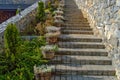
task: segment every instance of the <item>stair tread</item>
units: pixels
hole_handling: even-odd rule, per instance
[[[91,76],[87,75],[63,75],[59,76],[55,75],[52,77],[52,80],[119,80],[114,76],[93,76],[89,75]]]
[[[62,34],[58,37],[63,38],[86,38],[90,39],[88,38],[93,39],[103,39],[101,37],[97,37],[93,35],[86,35],[74,34],[68,34],[70,35],[66,34]]]
[[[80,30],[62,30],[62,32],[94,32],[91,30],[92,31]]]
[[[107,50],[105,49],[78,49],[66,48],[59,48],[59,51],[80,51],[93,52],[107,52]]]
[[[77,30],[82,29],[93,29],[90,27],[61,27],[64,29],[69,29],[67,30],[72,29],[79,29]]]
[[[54,59],[52,60],[98,60],[102,61],[105,60],[110,61],[112,60],[108,57],[102,56],[82,56],[76,55],[78,56],[71,55],[67,55],[59,56],[61,55],[56,55]]]
[[[114,67],[110,65],[87,65],[73,64],[59,64],[57,65],[53,65],[56,69],[57,71],[57,69],[60,70],[66,70],[69,71],[67,70],[77,71],[81,70],[86,71],[115,71]]]
[[[80,44],[85,45],[83,44],[88,45],[104,45],[104,43],[98,42],[58,42],[59,46],[60,44],[65,45],[69,44],[68,45],[70,44],[75,45]]]

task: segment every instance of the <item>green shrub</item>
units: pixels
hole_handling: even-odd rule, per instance
[[[4,40],[5,43],[3,44],[5,44],[6,54],[14,54],[14,56],[16,52],[17,54],[17,49],[19,45],[19,34],[17,28],[15,24],[8,24],[8,25],[5,31]]]
[[[39,1],[38,4],[37,15],[36,16],[37,22],[45,22],[45,14],[44,7],[44,3],[41,1]]]
[[[40,47],[45,45],[46,43],[44,36],[43,38],[42,36],[32,40],[33,41],[23,41],[18,38],[20,37],[18,32],[14,24],[9,24],[5,33],[5,46],[7,51],[6,52],[10,54],[7,54],[7,57],[6,54],[0,54],[0,80],[33,80],[34,76],[33,67],[35,64],[38,65],[40,65],[44,63],[48,63],[47,62],[46,60],[42,60],[42,55],[40,49]]]

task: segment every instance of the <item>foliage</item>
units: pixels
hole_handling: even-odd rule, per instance
[[[14,56],[16,52],[17,54],[17,49],[19,45],[19,34],[15,24],[8,24],[7,29],[5,31],[4,39],[6,51],[7,56],[9,54],[14,54]]]
[[[45,20],[45,16],[44,3],[41,1],[39,1],[38,4],[37,15],[36,16],[37,22],[44,22]]]
[[[45,33],[45,24],[44,24],[40,22],[40,24],[39,22],[35,28],[37,34],[43,36]]]
[[[36,25],[28,25],[21,34],[22,35],[35,35],[35,30],[34,32],[35,28],[34,26]]]
[[[17,43],[18,44],[20,45],[16,47],[18,48],[15,48],[14,54],[11,52],[9,53],[12,53],[7,55],[7,56],[4,54],[0,54],[0,80],[33,80],[34,76],[33,69],[33,67],[35,64],[40,65],[44,63],[48,63],[47,62],[46,60],[42,60],[42,55],[40,49],[39,49],[40,47],[45,45],[46,44],[44,36],[43,38],[42,36],[32,40],[33,41],[23,41],[19,39],[19,42],[18,39],[16,38],[20,36],[17,35],[18,33],[19,34],[16,30],[15,26],[14,24],[14,28],[12,23],[9,28],[8,27],[5,33],[5,42],[6,40],[5,44],[8,49],[9,49],[8,45],[9,46],[10,45],[10,49],[12,49],[15,47],[13,46],[6,42],[14,40],[18,41],[18,42],[13,41],[15,46],[16,46]],[[13,36],[11,38],[11,35],[9,33],[13,34],[16,33],[16,35]],[[11,25],[12,25],[12,29],[14,30],[11,30]],[[10,51],[14,51],[13,50],[10,50]],[[17,55],[13,55],[15,54],[17,54]],[[9,36],[7,35],[9,34]],[[14,38],[16,39],[13,39]]]
[[[60,32],[58,31],[56,32],[52,33],[54,32],[46,33],[45,37],[47,38],[54,37],[58,37],[60,34]]]
[[[56,45],[45,45],[47,46],[43,46],[42,45],[41,50],[45,52],[48,51],[54,51],[54,52],[58,51],[58,46]]]
[[[51,13],[53,11],[52,2],[50,0],[47,2],[46,9],[49,10]]]
[[[19,7],[16,11],[16,15],[21,13],[19,12],[21,11]]]
[[[54,11],[57,9],[59,1],[57,0],[52,0],[54,1],[49,0],[46,5],[45,13],[46,12],[47,13],[51,13],[52,15],[53,17],[54,15]]]
[[[37,66],[37,68],[35,64],[34,68],[34,72],[37,74],[42,73],[51,72],[53,67],[51,66],[45,65]]]
[[[45,24],[47,26],[52,26],[54,23],[54,19],[51,13],[49,14],[47,14],[47,18]]]

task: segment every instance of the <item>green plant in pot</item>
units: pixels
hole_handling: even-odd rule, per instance
[[[46,30],[48,33],[47,32],[45,36],[47,41],[48,42],[50,43],[48,44],[53,44],[57,43],[58,39],[58,37],[60,34],[60,29],[62,28],[58,27],[52,26],[48,26],[47,25]]]
[[[58,42],[58,37],[60,34],[60,32],[58,31],[53,33],[51,32],[52,33],[48,33],[44,36],[46,36],[46,39],[49,44],[54,44]]]
[[[43,58],[51,60],[49,59],[52,59],[54,56],[56,51],[58,51],[58,46],[56,45],[47,45],[42,47],[41,46],[42,55],[43,53]]]
[[[46,65],[36,66],[35,64],[34,69],[35,79],[38,80],[51,80],[51,74],[53,67],[51,66]]]
[[[58,15],[62,16],[64,12],[59,10],[57,10],[53,12],[57,15]]]
[[[51,26],[47,26],[46,29],[47,32],[49,33],[53,32],[51,33],[58,32],[59,32],[61,28],[59,27]]]

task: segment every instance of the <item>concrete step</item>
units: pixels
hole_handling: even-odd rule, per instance
[[[61,48],[75,48],[88,49],[105,49],[105,45],[102,43],[88,42],[58,42],[58,46]]]
[[[61,30],[61,33],[66,34],[82,34],[93,35],[94,34],[92,30],[90,31],[86,30],[82,31],[84,30]]]
[[[112,65],[112,60],[109,58],[105,56],[87,56],[73,55],[56,55],[52,61],[50,61],[52,65],[53,64],[74,64],[72,65],[76,64],[87,65]]]
[[[79,19],[83,20],[86,18],[82,17],[65,17],[65,19],[74,19],[81,20]]]
[[[73,55],[86,56],[108,56],[108,52],[104,49],[77,49],[63,48],[59,48],[59,51],[56,52],[56,55]]]
[[[66,24],[88,24],[88,25],[90,24],[86,21],[87,22],[84,21],[80,21],[82,22],[78,21],[80,22],[76,21],[65,21]]]
[[[69,19],[70,18],[75,18],[80,19],[78,18],[83,19],[85,18],[81,15],[64,15],[64,17]]]
[[[85,18],[83,19],[65,19],[66,21],[71,22],[87,22],[89,21]]]
[[[72,41],[75,42],[102,42],[102,38],[91,35],[82,35],[76,34],[72,34],[66,35],[68,34],[63,34],[59,36],[59,40],[62,41],[67,42],[65,41],[72,42]]]
[[[83,15],[81,11],[76,11],[78,12],[70,11],[72,12],[68,11],[64,11],[64,15],[66,16],[69,15],[73,15],[73,13],[74,12],[74,14],[76,14],[80,16],[80,15],[83,16]]]
[[[67,27],[91,27],[87,24],[81,24],[83,23],[79,24],[66,24],[66,23],[62,26]]]
[[[79,16],[82,16],[84,14],[80,13],[77,13],[73,12],[75,13],[63,14],[66,16],[77,16],[75,15]]]
[[[92,31],[93,29],[89,27],[61,27],[61,30],[79,30],[88,31]]]
[[[75,75],[69,74],[71,75],[59,75],[61,76],[57,75],[52,76],[52,79],[50,80],[119,80],[114,76],[98,76],[84,75]]]
[[[106,66],[102,65],[86,65],[72,64],[63,64],[59,65],[54,65],[55,69],[54,72],[55,70],[55,74],[62,75],[66,75],[70,74],[75,75],[87,75],[102,76],[115,76],[115,71],[114,67],[113,67],[110,65],[104,65]]]
[[[72,9],[70,8],[74,9],[78,9],[78,7],[76,6],[68,6],[66,5],[64,9]]]
[[[65,21],[65,23],[70,24],[81,24],[79,23],[86,24],[90,24],[86,21],[87,22],[83,21]]]
[[[81,13],[81,11],[76,9],[70,9],[72,10],[68,9],[65,9],[64,12],[70,12]]]

